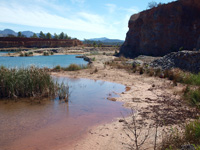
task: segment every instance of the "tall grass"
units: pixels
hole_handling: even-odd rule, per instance
[[[171,134],[168,135],[164,138],[162,143],[160,149],[166,150],[168,149],[172,150],[179,149],[184,145],[187,145],[191,147],[191,148],[194,147],[195,149],[199,149],[200,139],[200,119],[193,121],[185,125],[185,128],[181,131],[177,129],[172,129],[172,130]]]
[[[0,98],[17,98],[36,97],[48,97],[55,96],[58,88],[58,86],[53,80],[53,79],[48,72],[47,72],[43,69],[41,69],[34,67],[14,69],[8,69],[2,66],[0,68]]]

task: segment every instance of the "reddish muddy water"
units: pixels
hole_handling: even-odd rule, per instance
[[[115,117],[121,117],[121,113],[125,115],[129,113],[128,109],[124,108],[120,102],[115,102],[107,100],[107,97],[113,97],[117,96],[116,93],[120,93],[125,91],[125,86],[109,82],[89,80],[87,79],[79,79],[59,78],[58,82],[63,81],[68,83],[70,87],[71,94],[69,103],[60,102],[59,100],[50,100],[44,101],[40,104],[30,104],[30,102],[10,102],[6,103],[5,101],[0,101],[0,150],[58,150],[64,147],[67,148],[74,144],[79,140],[84,137],[85,133],[91,128],[96,125],[112,121]]]

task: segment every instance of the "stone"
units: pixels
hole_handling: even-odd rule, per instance
[[[186,51],[187,50],[183,51],[175,52],[170,53],[159,59],[155,60],[148,65],[151,67],[156,68],[160,68],[164,70],[166,69],[179,68],[183,70],[191,72],[196,73],[200,72],[200,51]]]
[[[171,52],[175,52],[181,49],[188,49],[192,50],[195,48],[200,49],[200,5],[199,0],[180,0],[166,4],[160,5],[157,7],[132,15],[129,21],[129,31],[127,32],[126,39],[123,45],[121,46],[119,55],[123,55],[123,56],[132,58],[140,55],[159,56],[163,56]]]

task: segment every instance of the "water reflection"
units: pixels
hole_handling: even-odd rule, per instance
[[[17,67],[27,67],[33,65],[37,67],[45,67],[52,68],[58,65],[59,65],[62,67],[66,67],[73,63],[80,65],[85,65],[89,62],[87,62],[82,59],[78,58],[75,57],[78,55],[53,55],[51,56],[43,56],[25,57],[11,57],[1,56],[0,59],[0,65],[4,65],[4,66],[12,68]]]
[[[4,105],[4,102],[0,102],[0,149],[13,150],[37,149],[40,150],[48,149],[49,150],[54,149],[64,143],[68,145],[72,142],[76,141],[92,126],[109,121],[116,117],[120,117],[121,113],[126,114],[129,110],[125,109],[120,102],[113,102],[106,99],[109,93],[112,93],[112,96],[117,96],[113,91],[120,93],[124,91],[125,87],[122,85],[108,82],[96,81],[85,79],[81,79],[59,78],[58,83],[63,81],[69,84],[71,92],[72,91],[69,103],[65,103],[58,100],[59,99],[42,102],[42,104],[31,104],[27,102],[12,102]]]

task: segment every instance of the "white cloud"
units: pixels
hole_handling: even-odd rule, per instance
[[[122,8],[122,7],[119,9],[125,11],[129,14],[134,14],[139,12],[139,9],[135,7],[127,8]]]
[[[109,12],[112,13],[116,10],[116,5],[114,4],[106,4],[105,6],[107,7]]]
[[[80,16],[86,20],[90,22],[95,23],[104,24],[105,23],[104,18],[98,15],[90,14],[85,12],[81,12],[77,14],[79,14],[79,16]]]
[[[71,0],[72,3],[77,3],[81,4],[85,3],[85,0]]]
[[[73,18],[68,17],[64,17],[49,13],[43,9],[34,7],[23,7],[19,5],[14,4],[16,5],[9,6],[0,4],[0,9],[2,13],[0,13],[0,22],[7,23],[8,23],[31,26],[38,27],[51,28],[62,29],[66,29],[80,31],[95,33],[100,34],[105,34],[114,32],[114,29],[108,27],[108,25],[107,25],[102,17],[97,15],[91,14],[85,12],[81,12],[74,15]]]

